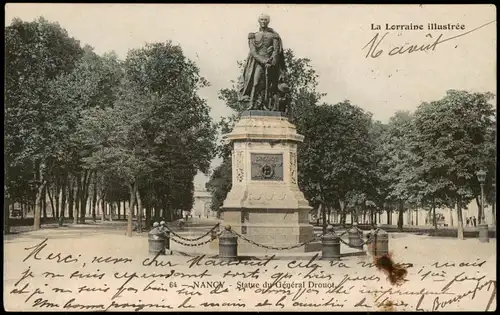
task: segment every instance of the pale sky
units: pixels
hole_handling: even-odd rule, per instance
[[[398,110],[414,110],[421,102],[440,99],[449,88],[478,92],[496,92],[496,7],[492,5],[324,5],[289,4],[270,5],[252,4],[11,4],[5,5],[6,25],[10,24],[14,16],[30,22],[41,15],[49,21],[56,21],[83,44],[89,44],[100,54],[114,50],[123,60],[129,49],[142,47],[146,42],[160,42],[170,40],[181,45],[186,56],[197,63],[202,74],[212,85],[200,92],[211,107],[214,120],[231,112],[217,97],[218,90],[232,86],[230,82],[240,75],[236,62],[245,59],[248,53],[247,34],[258,29],[257,18],[262,12],[271,15],[270,26],[281,35],[285,48],[292,48],[298,57],[309,57],[319,76],[318,91],[328,93],[323,102],[335,103],[346,99],[374,114],[374,118],[385,122]],[[417,52],[388,56],[389,51],[396,46],[409,45],[431,45],[441,33],[443,39],[459,35],[492,21],[494,22],[470,33],[439,44],[434,51]],[[379,32],[379,40],[386,32],[390,32],[377,47],[383,51],[378,58],[365,58],[369,48],[362,49]],[[424,30],[385,31],[386,24],[424,24]],[[465,30],[427,31],[427,23],[465,25]],[[194,181],[202,185],[207,178],[200,173]],[[381,30],[371,30],[371,23],[381,25]]]

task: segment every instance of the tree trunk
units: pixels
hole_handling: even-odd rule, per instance
[[[322,216],[322,233],[325,234],[326,234],[327,223],[325,222],[327,221],[326,214],[326,210],[322,203],[319,204],[321,205],[319,205]]]
[[[41,208],[42,206],[43,215],[43,219],[46,220],[48,216],[47,215],[47,189],[48,191],[47,186],[46,184],[43,190],[42,197],[41,203],[42,201]]]
[[[58,176],[56,180],[55,195],[55,215],[57,219],[59,219],[60,213],[60,192],[61,188],[60,181],[60,177]]]
[[[88,177],[86,182],[84,198],[84,219],[86,218],[87,210],[87,204],[90,208],[91,206],[91,201],[90,196],[91,198],[90,191],[90,187],[92,182],[92,178],[94,174],[95,176],[97,172],[89,171]],[[90,209],[89,209],[90,211],[92,210]]]
[[[433,196],[432,203],[432,217],[434,229],[437,230],[437,225],[436,208],[435,199]]]
[[[131,183],[133,184],[129,184],[130,199],[129,210],[128,208],[127,219],[127,235],[128,237],[132,237],[132,224],[133,210],[135,207],[136,200],[136,196],[135,183]]]
[[[79,198],[79,210],[80,223],[83,224],[85,223],[86,211],[86,194],[88,175],[88,170],[85,170],[82,178],[80,178],[81,183],[80,187]]]
[[[110,202],[109,205],[109,218],[110,222],[112,222],[114,218],[115,208],[115,202]]]
[[[454,226],[453,215],[453,210],[451,207],[449,210],[450,222],[450,226],[452,227]]]
[[[398,220],[397,225],[399,230],[402,231],[403,229],[403,221],[404,203],[401,201],[399,201],[398,204]]]
[[[65,217],[66,203],[66,193],[67,183],[69,182],[68,177],[66,174],[62,187],[61,194],[61,209],[60,214],[63,218]]]
[[[80,210],[81,184],[81,174],[78,174],[76,177],[76,191],[74,201],[75,205],[74,218],[74,224],[78,224],[78,218],[80,214]]]
[[[461,200],[461,196],[458,196],[457,199],[457,217],[458,221],[457,234],[457,238],[461,240],[464,240],[464,235],[463,222],[462,213]]]
[[[390,225],[391,223],[391,217],[392,215],[390,209],[387,209],[386,212],[387,220],[387,224]]]
[[[101,197],[101,222],[104,223],[105,221],[105,199],[103,194]]]
[[[151,221],[152,209],[151,207],[147,207],[146,210],[146,228],[148,229],[152,226]]]
[[[155,206],[153,210],[154,210],[154,221],[158,221],[160,214],[160,208],[157,206]]]
[[[345,216],[344,218],[345,212],[345,204],[344,200],[340,199],[338,200],[340,212],[340,221],[339,223],[344,226],[345,224]]]
[[[39,230],[41,226],[41,201],[43,193],[44,188],[46,184],[45,180],[42,180],[41,184],[38,187],[36,193],[35,203],[34,212],[34,230]]]
[[[52,211],[51,211],[53,219],[54,218],[58,218],[58,215],[55,213],[54,208],[55,210],[53,199],[50,192],[50,190],[47,186],[47,192],[51,206]]]
[[[360,218],[359,211],[360,213],[359,209],[359,205],[355,205],[354,207],[355,219],[355,223],[358,224],[359,224],[359,216]]]
[[[138,232],[141,233],[142,233],[142,201],[138,187],[137,188],[137,184],[135,188],[136,192],[136,196],[138,208],[137,222],[138,226]]]
[[[415,219],[415,225],[418,226],[419,224],[419,212],[417,208],[415,211],[416,216]]]
[[[121,218],[121,206],[122,202],[120,201],[118,201],[117,204],[117,220],[120,220]]]
[[[97,197],[97,181],[95,178],[93,185],[92,205],[92,220],[95,221],[96,221],[96,215]]]
[[[85,223],[86,209],[86,205],[85,192],[87,176],[88,171],[86,169],[81,179],[81,183],[79,195],[79,220],[80,224],[84,224]]]
[[[73,220],[74,218],[74,178],[70,178],[72,179],[68,179],[68,215],[69,219]]]

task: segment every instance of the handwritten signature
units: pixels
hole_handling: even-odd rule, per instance
[[[410,54],[416,52],[422,52],[435,51],[439,44],[464,36],[482,28],[492,23],[497,22],[494,20],[464,33],[447,38],[443,38],[443,34],[440,34],[433,42],[425,44],[414,44],[406,43],[400,46],[397,46],[390,49],[386,55],[391,56],[406,54]],[[380,34],[381,33],[377,33],[361,50],[365,50],[368,46],[368,50],[365,58],[370,58],[374,59],[379,57],[384,54],[385,50],[379,47],[383,41],[389,33],[388,31],[379,38]],[[424,36],[431,39],[434,39],[430,33]]]

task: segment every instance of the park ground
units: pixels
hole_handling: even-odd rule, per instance
[[[141,264],[148,256],[148,242],[147,233],[134,233],[133,237],[126,237],[123,227],[123,222],[115,222],[102,225],[79,225],[54,228],[47,227],[40,230],[15,234],[4,237],[4,306],[9,310],[41,310],[26,302],[26,296],[9,296],[22,274],[28,269],[33,272],[34,277],[24,281],[32,288],[64,286],[75,292],[78,286],[96,287],[104,285],[101,279],[84,279],[71,283],[61,279],[47,279],[41,276],[44,271],[69,275],[76,270],[89,273],[107,272],[107,276],[117,272],[166,272],[169,267],[155,268]],[[462,240],[446,237],[434,237],[397,232],[389,234],[389,249],[395,262],[411,263],[414,267],[409,269],[407,289],[413,286],[417,291],[422,285],[423,281],[418,274],[420,267],[429,266],[436,262],[441,264],[448,263],[471,262],[486,261],[479,269],[468,272],[480,273],[496,281],[496,239],[491,239],[489,243],[480,243],[475,237]],[[217,246],[210,244],[194,248],[173,243],[170,248],[174,250],[174,255],[160,257],[162,261],[169,261],[179,273],[200,273],[207,268],[212,276],[211,280],[220,280],[227,267],[188,266],[188,260],[197,255],[206,254],[208,259],[217,255]],[[102,263],[97,266],[90,264],[77,267],[71,264],[45,260],[48,253],[61,253],[61,257],[70,254],[88,262],[94,257],[130,258],[132,263]],[[358,267],[358,263],[374,261],[369,255],[342,258],[342,262],[351,267],[350,274],[360,276],[380,275],[380,271]],[[165,295],[161,300],[169,301],[170,305],[180,304],[183,297],[170,292],[151,292],[139,296],[139,302],[157,303],[161,293]],[[470,309],[484,310],[487,297],[481,294],[481,297],[455,305],[447,305],[447,309]],[[75,303],[79,302],[106,303],[113,294],[94,292],[76,296]],[[188,230],[179,233],[187,237],[201,234],[209,229],[214,222],[204,221],[192,225]],[[33,249],[28,249],[46,240],[47,246],[39,253],[40,261],[30,258],[23,260]],[[291,260],[278,257],[274,262],[276,270],[287,270],[295,277],[298,271],[286,269]],[[222,301],[224,294],[214,296],[194,297],[189,301],[196,307],[201,298],[217,303]],[[239,302],[248,304],[258,298],[249,293],[237,293]],[[40,295],[55,303],[64,304],[65,294]],[[240,265],[231,267],[232,272],[248,273],[256,268]],[[124,282],[116,279],[108,279],[105,285],[116,289]],[[328,272],[339,272],[338,268],[328,266],[325,261],[317,262]],[[129,293],[125,293],[116,301],[138,301]],[[305,264],[315,253],[308,253],[299,258]],[[193,281],[178,278],[177,285]],[[446,272],[460,272],[460,270],[447,269]],[[298,310],[287,304],[285,309]],[[229,283],[235,284],[237,279],[229,279]],[[220,310],[229,310],[223,307],[214,308]],[[496,309],[496,299],[491,309]],[[399,310],[411,310],[411,303],[408,309],[404,308]],[[145,283],[136,285],[141,288]],[[262,277],[270,277],[268,273]],[[431,282],[428,287],[436,284]]]

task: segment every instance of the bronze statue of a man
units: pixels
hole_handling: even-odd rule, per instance
[[[259,31],[255,33],[249,33],[248,38],[248,42],[250,51],[244,67],[243,74],[240,78],[239,85],[239,101],[248,103],[248,109],[284,111],[283,103],[278,100],[283,100],[288,88],[286,84],[286,72],[282,41],[278,33],[268,27],[270,20],[269,15],[261,15],[258,20],[260,27]]]

